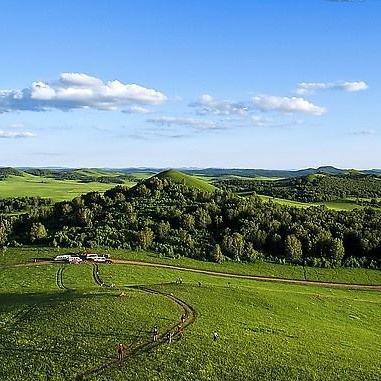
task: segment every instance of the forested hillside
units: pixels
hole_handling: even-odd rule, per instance
[[[217,186],[224,190],[228,190],[236,192],[253,192],[260,194],[292,200],[304,202],[317,202],[338,200],[350,197],[355,198],[365,198],[369,199],[381,197],[381,176],[369,175],[357,173],[351,173],[343,175],[330,175],[326,174],[308,175],[303,177],[279,180],[275,181],[258,181],[239,179],[222,179],[216,182]]]
[[[181,255],[220,262],[226,257],[231,259],[249,261],[265,258],[281,262],[285,261],[302,262],[317,266],[346,265],[380,267],[381,247],[381,213],[370,209],[356,210],[349,212],[334,212],[322,207],[299,209],[281,206],[271,202],[264,202],[255,197],[244,198],[228,192],[206,192],[154,176],[130,189],[118,186],[102,194],[95,192],[86,194],[71,201],[58,203],[53,208],[17,217],[0,217],[0,245],[39,244],[67,247],[94,247],[103,246],[121,248],[137,248],[154,250],[169,255]]]

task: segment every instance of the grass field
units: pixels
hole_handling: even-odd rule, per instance
[[[92,191],[98,191],[103,192],[115,186],[117,184],[107,184],[94,182],[84,183],[72,180],[56,180],[51,178],[36,176],[28,174],[24,174],[23,176],[12,176],[0,182],[0,198],[35,196],[50,198],[56,201],[68,200],[76,197],[84,193]],[[132,185],[135,183],[126,183],[127,187]]]
[[[85,379],[102,380],[335,380],[377,380],[380,373],[381,297],[379,292],[346,290],[232,279],[173,270],[123,265],[104,265],[99,268],[100,277],[107,284],[115,283],[114,289],[99,287],[93,280],[93,267],[89,265],[26,265],[15,267],[19,262],[24,263],[37,252],[41,257],[53,256],[55,251],[24,249],[24,251],[8,251],[2,258],[0,272],[0,380],[73,380],[80,374],[109,362],[115,357],[115,345],[119,342],[131,345],[149,340],[151,328],[157,323],[160,333],[179,319],[180,308],[165,297],[125,287],[144,284],[160,292],[177,296],[196,309],[196,321],[186,329],[185,338],[170,345],[165,343],[155,348],[127,358],[122,366],[111,366],[96,374],[88,373]],[[212,341],[212,333],[215,329],[220,333],[220,340]],[[182,284],[170,283],[181,276]],[[57,274],[61,274],[62,281],[58,282]]]
[[[92,250],[98,253],[106,253],[110,254],[112,258],[117,259],[137,261],[153,263],[176,266],[193,269],[197,269],[243,275],[261,276],[290,279],[333,282],[372,285],[381,285],[381,271],[368,269],[356,268],[322,268],[306,267],[295,265],[288,265],[265,262],[243,263],[232,261],[226,261],[220,264],[183,257],[177,259],[165,257],[160,254],[142,251],[137,251],[110,249],[103,249],[101,248]],[[5,266],[13,266],[17,264],[26,264],[31,262],[34,258],[51,259],[57,255],[67,253],[76,253],[81,250],[71,249],[62,249],[23,247],[25,248],[9,248],[5,251],[0,251],[0,269]]]
[[[258,195],[261,199],[265,201],[272,200],[272,201],[282,205],[303,208],[314,206],[319,206],[324,205],[329,209],[336,210],[340,210],[344,211],[362,208],[362,206],[357,204],[353,201],[349,200],[341,200],[317,203],[306,203],[290,200],[278,198],[262,195]]]

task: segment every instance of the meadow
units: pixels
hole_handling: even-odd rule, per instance
[[[277,203],[281,205],[301,208],[305,208],[313,206],[324,206],[330,209],[340,211],[344,211],[363,208],[362,206],[355,203],[355,201],[348,199],[339,200],[315,203],[312,202],[310,203],[296,201],[262,195],[258,195],[262,200],[266,201],[270,201]],[[251,195],[250,194],[241,194],[244,195]]]
[[[378,291],[336,289],[220,277],[169,269],[123,264],[99,265],[99,277],[104,283],[115,287],[100,287],[94,279],[93,265],[28,264],[33,257],[49,258],[58,253],[47,249],[8,249],[1,257],[0,268],[0,379],[23,380],[69,380],[85,374],[84,379],[105,380],[341,380],[377,380],[380,373],[381,297]],[[174,295],[192,306],[196,312],[196,321],[186,328],[184,338],[171,344],[165,343],[136,355],[128,356],[122,366],[112,365],[100,371],[91,371],[116,358],[115,346],[120,341],[131,347],[149,340],[152,327],[156,324],[161,332],[177,322],[181,311],[178,305],[162,295]],[[154,258],[150,253],[114,252],[114,256],[132,259],[139,256],[148,261]],[[203,268],[208,265],[198,261],[184,263],[158,257],[154,260]],[[163,294],[154,294],[131,288],[135,285],[144,285]],[[333,272],[325,276],[334,282],[338,273]],[[220,335],[219,341],[213,341],[212,334],[216,330]],[[182,284],[175,283],[181,277]],[[310,276],[323,276],[316,273]]]
[[[0,182],[0,198],[19,197],[39,197],[50,198],[56,201],[70,200],[87,192],[96,191],[103,192],[115,186],[115,184],[111,184],[96,182],[83,182],[72,180],[61,180],[40,176],[36,176],[28,174],[24,174],[23,176],[10,176]],[[126,186],[131,186],[136,183],[126,182]]]

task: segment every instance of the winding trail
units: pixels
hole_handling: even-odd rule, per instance
[[[135,286],[128,286],[125,288],[133,289],[152,294],[163,296],[179,306],[182,310],[186,317],[183,327],[185,328],[195,322],[197,315],[196,310],[189,304],[179,298],[165,292],[156,290],[144,285],[137,285]],[[126,358],[146,352],[166,342],[168,333],[173,331],[173,340],[177,340],[180,339],[179,333],[176,332],[176,328],[180,322],[180,320],[168,328],[163,333],[159,334],[158,340],[155,342],[148,340],[142,343],[136,343],[131,345],[125,357]],[[75,380],[85,380],[98,374],[109,368],[110,368],[119,364],[118,359],[114,359],[95,367],[87,370],[77,375]],[[101,278],[99,268],[97,264],[93,264],[92,274],[94,282],[101,287],[111,288],[111,285],[104,283]],[[165,283],[169,285],[174,283]],[[157,286],[163,285],[162,283]]]
[[[372,290],[381,291],[381,285],[352,284],[348,283],[318,281],[310,280],[303,280],[291,279],[267,276],[247,275],[232,273],[198,269],[188,267],[184,267],[172,265],[130,260],[122,260],[114,259],[112,264],[121,264],[152,267],[159,268],[163,268],[187,272],[197,273],[215,276],[233,278],[251,280],[283,283],[290,284],[336,288],[364,290]]]

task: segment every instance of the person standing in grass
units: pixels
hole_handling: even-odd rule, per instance
[[[122,362],[124,358],[125,352],[127,349],[127,348],[124,344],[120,343],[119,343],[117,347],[118,359],[119,362]]]
[[[216,341],[219,339],[219,333],[216,331],[214,331],[213,334],[213,340]]]
[[[153,340],[153,342],[157,342],[158,338],[158,328],[156,325],[153,330],[152,336]]]

